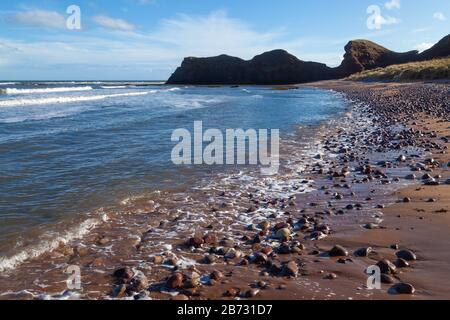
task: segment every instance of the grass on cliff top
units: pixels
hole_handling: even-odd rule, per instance
[[[365,71],[350,76],[346,80],[361,81],[402,81],[425,80],[450,79],[450,57],[420,62],[415,62],[403,64],[389,66],[385,68],[379,68]]]

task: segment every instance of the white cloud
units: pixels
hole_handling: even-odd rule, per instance
[[[437,12],[433,14],[434,19],[438,20],[439,21],[444,21],[446,20],[446,16],[441,12]]]
[[[385,6],[388,10],[399,9],[401,8],[401,5],[400,0],[390,0],[390,1],[385,3]]]
[[[23,25],[38,27],[52,28],[61,29],[66,27],[66,20],[64,16],[59,13],[52,11],[39,10],[31,10],[15,13],[8,17],[8,20],[16,24]]]
[[[341,56],[340,47],[336,46],[336,53],[332,49],[324,53],[323,45],[330,46],[329,39],[293,39],[282,30],[273,30],[266,32],[260,32],[239,20],[231,18],[225,12],[221,11],[202,16],[179,15],[172,19],[162,21],[159,27],[152,31],[145,33],[126,27],[117,28],[117,23],[111,23],[110,19],[98,19],[105,27],[113,28],[115,32],[105,32],[101,30],[87,29],[82,33],[66,33],[48,36],[44,34],[38,39],[25,41],[14,39],[0,38],[0,49],[2,58],[9,62],[2,70],[4,74],[12,73],[11,77],[59,79],[64,78],[137,78],[146,79],[150,78],[161,79],[168,77],[186,56],[207,56],[218,55],[223,53],[248,59],[263,52],[280,48],[285,49],[303,60],[311,60],[326,63],[334,66],[340,64]]]
[[[421,52],[425,51],[426,50],[431,48],[434,44],[435,43],[422,42],[424,43],[421,43],[415,46],[415,49]]]
[[[133,31],[135,28],[135,26],[131,24],[124,20],[120,19],[113,18],[105,15],[101,15],[93,17],[93,21],[100,25],[100,26],[111,29],[123,31]]]
[[[303,39],[295,39],[287,41],[283,40],[285,33],[281,30],[274,30],[267,32],[258,32],[254,30],[248,25],[239,20],[229,17],[225,11],[217,11],[205,16],[178,15],[175,19],[168,19],[163,21],[158,29],[148,35],[149,39],[171,48],[178,53],[184,56],[208,56],[221,54],[223,53],[248,59],[265,51],[282,48],[296,54],[305,44]]]

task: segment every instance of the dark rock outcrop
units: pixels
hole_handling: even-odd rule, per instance
[[[345,47],[345,54],[342,64],[336,68],[332,68],[320,63],[303,61],[284,50],[275,50],[261,54],[248,61],[235,57],[224,55],[207,58],[197,58],[193,57],[185,58],[182,64],[173,74],[166,84],[220,85],[254,84],[267,85],[293,84],[341,78],[363,71],[391,65],[450,56],[450,35],[444,38],[434,46],[420,54],[417,50],[403,53],[398,53],[387,49],[373,42],[366,40],[358,40],[350,41]]]
[[[257,56],[248,61],[226,55],[221,55],[216,57],[204,58],[195,58],[193,57],[185,58],[182,64],[168,80],[167,84],[192,84],[203,85],[226,84],[290,84],[313,81],[328,79],[333,75],[333,69],[328,67],[324,64],[302,61],[287,52],[283,50],[274,50]]]

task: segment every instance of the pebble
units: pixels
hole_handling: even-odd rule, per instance
[[[332,257],[343,257],[348,256],[348,250],[343,247],[339,245],[335,245],[329,252],[329,255]]]
[[[127,280],[131,279],[134,275],[133,271],[128,267],[122,267],[124,268],[117,269],[113,274],[114,277],[121,279]]]
[[[287,228],[281,228],[283,229],[279,229],[276,233],[276,238],[281,240],[285,239],[289,239],[291,235],[291,231]]]
[[[200,235],[195,235],[195,236],[189,239],[188,240],[186,244],[191,247],[199,248],[204,244],[204,240],[202,236]]]
[[[396,266],[390,261],[386,259],[383,259],[377,263],[377,265],[380,269],[382,274],[383,273],[386,274],[395,273],[396,271]]]
[[[408,262],[406,260],[399,258],[398,258],[395,263],[396,267],[399,268],[406,268],[410,266]]]
[[[135,292],[139,292],[148,288],[149,287],[149,283],[147,277],[144,275],[139,275],[131,279],[130,283],[127,288],[127,291]]]
[[[257,264],[266,264],[268,260],[268,258],[266,254],[259,252],[257,253],[255,253],[253,262],[254,261]]]
[[[408,250],[402,250],[398,252],[397,251],[396,256],[399,258],[403,259],[407,261],[413,261],[417,260],[417,257],[412,251]]]
[[[168,288],[172,289],[176,289],[182,287],[183,281],[183,275],[180,273],[176,273],[171,276],[168,279],[166,284]]]
[[[410,295],[414,294],[416,290],[415,289],[412,284],[406,283],[400,283],[396,285],[392,288],[399,294],[405,294]]]
[[[395,279],[389,275],[387,274],[381,274],[380,278],[381,282],[381,283],[386,284],[391,284],[395,283]]]
[[[247,291],[246,291],[244,295],[245,298],[252,298],[257,296],[260,291],[257,289],[251,289]]]
[[[368,223],[363,226],[363,227],[368,230],[372,230],[380,228],[379,227],[379,226],[373,223]]]
[[[211,254],[210,255],[206,255],[203,260],[205,264],[212,264],[216,262],[217,261],[217,257],[215,255]]]
[[[362,257],[366,257],[374,250],[370,247],[364,247],[366,248],[361,248],[355,251],[354,254],[355,256]]]
[[[338,276],[334,273],[329,273],[325,278],[325,279],[332,280],[337,279]]]
[[[228,289],[224,294],[226,297],[230,297],[232,298],[236,297],[238,293],[236,289],[232,288]]]
[[[193,271],[184,275],[185,281],[185,287],[188,288],[195,288],[199,286],[200,284],[200,276],[197,272]]]
[[[297,277],[299,270],[297,263],[295,261],[291,261],[283,265],[282,272],[284,275],[293,277]]]
[[[158,265],[163,263],[164,260],[162,256],[155,256],[151,258],[151,262],[153,262],[153,263]]]
[[[218,239],[216,234],[210,233],[204,237],[204,243],[210,245],[216,245],[218,243]]]
[[[185,301],[189,300],[189,297],[183,294],[179,294],[171,298],[172,301]]]

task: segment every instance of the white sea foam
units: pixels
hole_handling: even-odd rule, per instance
[[[82,238],[90,232],[94,228],[103,222],[109,220],[105,214],[98,218],[91,218],[86,220],[76,227],[50,239],[51,240],[43,240],[38,244],[25,249],[22,251],[10,257],[0,257],[0,272],[14,269],[24,262],[30,259],[36,258],[47,252],[52,252],[60,246],[68,243],[76,239]]]
[[[157,91],[146,91],[144,92],[133,92],[118,94],[103,95],[85,96],[77,96],[69,97],[71,96],[61,97],[53,97],[33,99],[20,99],[8,100],[0,101],[0,107],[8,107],[27,106],[34,105],[55,104],[59,104],[79,102],[93,101],[102,100],[110,98],[124,97],[131,96],[137,96],[146,95],[151,93],[155,93]]]
[[[128,88],[128,86],[101,86],[102,89],[123,89]]]
[[[0,86],[12,85],[16,85],[18,83],[16,82],[0,82]]]
[[[89,91],[94,89],[90,86],[83,86],[81,87],[66,87],[54,88],[32,89],[26,89],[8,88],[0,90],[0,93],[2,93],[10,95],[31,94],[50,93],[73,92],[84,91]]]

